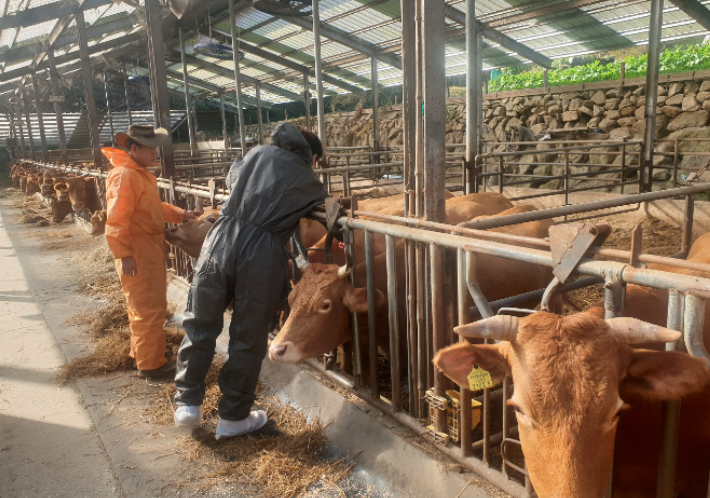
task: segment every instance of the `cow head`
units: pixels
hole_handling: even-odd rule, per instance
[[[68,202],[71,207],[71,202],[68,193],[68,186],[66,182],[55,182],[53,186],[54,190],[56,193],[56,197],[58,201],[63,202]]]
[[[52,218],[53,222],[58,223],[62,222],[66,217],[66,216],[72,212],[72,206],[66,194],[61,195],[61,192],[57,192],[51,199],[51,206]]]
[[[29,196],[40,192],[39,178],[36,176],[28,176],[27,179],[26,192]]]
[[[50,178],[45,178],[40,188],[42,196],[46,198],[51,198],[55,193],[53,180]]]
[[[167,242],[172,245],[181,248],[185,253],[194,258],[198,258],[207,233],[217,220],[219,216],[219,209],[207,208],[203,215],[196,219],[190,220],[180,225],[165,230],[165,237]]]
[[[93,236],[97,236],[105,233],[106,217],[106,210],[99,210],[94,212],[91,218],[92,229],[91,234]]]
[[[348,279],[349,271],[344,267],[314,263],[299,265],[302,273],[300,280],[294,284],[288,298],[290,310],[289,317],[269,348],[269,356],[272,361],[287,363],[291,363],[325,354],[344,343],[352,340],[350,314],[354,312],[367,312],[368,306],[366,288],[354,288]],[[385,296],[377,289],[377,306],[386,305]]]
[[[522,319],[506,316],[498,316],[455,328],[462,336],[501,340],[495,345],[474,345],[463,342],[438,351],[434,364],[459,385],[468,387],[467,377],[475,366],[489,372],[495,384],[512,375],[516,392],[507,404],[516,411],[521,444],[532,483],[541,498],[572,496],[579,498],[598,498],[603,495],[609,479],[618,416],[626,406],[621,395],[631,394],[657,400],[672,400],[702,390],[710,381],[710,375],[703,362],[684,353],[632,349],[629,344],[676,341],[681,333],[631,318],[617,318],[604,321],[587,313],[567,317],[541,312]]]
[[[65,179],[68,186],[68,194],[74,210],[78,211],[89,208],[96,193],[96,186],[94,178],[89,176],[90,177],[78,177]]]

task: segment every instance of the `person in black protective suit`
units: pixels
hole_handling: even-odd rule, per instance
[[[311,168],[323,153],[321,142],[312,132],[301,131],[290,121],[276,127],[272,136],[273,146],[257,146],[241,160],[236,160],[225,179],[231,194],[221,209],[221,215],[207,234],[194,274],[182,323],[186,334],[178,352],[176,377],[175,422],[178,427],[195,428],[201,425],[201,406],[205,392],[205,379],[214,355],[216,340],[222,330],[224,312],[233,299],[233,313],[229,329],[228,358],[220,373],[218,382],[221,392],[216,438],[234,436],[257,430],[266,423],[266,413],[260,410],[251,412],[262,361],[267,351],[268,329],[288,290],[288,257],[285,245],[300,221],[315,205],[323,202],[328,194]]]

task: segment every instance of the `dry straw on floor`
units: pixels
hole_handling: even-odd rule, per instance
[[[218,359],[212,364],[206,379],[207,388],[203,405],[203,425],[213,430],[200,429],[192,438],[185,438],[179,443],[180,452],[202,472],[196,485],[204,492],[215,486],[223,487],[227,481],[239,483],[239,492],[256,496],[289,498],[299,496],[312,484],[318,481],[325,481],[333,485],[348,474],[352,466],[346,465],[343,460],[326,456],[326,438],[323,426],[317,420],[308,421],[304,414],[289,405],[283,406],[272,391],[260,383],[257,391],[257,406],[267,412],[269,423],[257,433],[220,441],[214,439],[214,427],[218,419],[217,406],[220,395],[217,379],[224,361]],[[170,384],[156,394],[144,413],[153,424],[173,424],[172,399],[175,393],[175,386]]]

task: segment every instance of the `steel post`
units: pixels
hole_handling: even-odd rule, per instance
[[[461,387],[460,391],[461,405],[459,427],[460,425],[460,438],[462,457],[468,457],[473,455],[472,440],[472,412],[471,405],[472,393],[468,388]],[[463,325],[470,322],[469,314],[466,306],[467,301],[466,296],[467,292],[466,279],[466,254],[463,250],[457,249],[457,286],[458,308],[458,325]],[[459,342],[465,342],[466,340],[463,336],[459,336]]]
[[[220,111],[220,115],[224,145],[225,150],[230,149],[229,142],[229,138],[227,132],[227,125],[225,111],[225,107],[224,96],[222,92],[220,92],[219,95]]]
[[[30,149],[30,155],[32,160],[36,160],[35,151],[33,132],[31,123],[31,119],[29,111],[27,104],[27,98],[25,86],[24,81],[21,85],[21,94],[22,108],[25,118]]]
[[[14,139],[15,145],[14,147],[9,147],[10,160],[15,162],[17,154],[17,134],[15,126],[14,113],[11,105],[10,104],[8,116],[10,129],[10,136]]]
[[[395,409],[400,410],[402,407],[401,392],[401,360],[400,353],[401,349],[399,333],[399,328],[396,263],[395,245],[396,241],[394,237],[387,235],[385,239],[386,245],[387,296],[388,304],[388,316],[390,348],[391,375],[392,389],[392,401]]]
[[[644,139],[642,145],[641,174],[642,185],[647,192],[652,190],[653,151],[655,143],[655,133],[658,92],[658,84],[660,49],[660,41],[662,33],[663,0],[651,0],[650,27],[648,49],[648,62],[646,80],[645,106],[644,117],[645,121],[644,132]]]
[[[104,86],[106,102],[106,110],[109,123],[111,138],[112,146],[115,145],[115,133],[113,120],[112,113],[110,107],[110,102],[108,86],[108,75],[104,72]]]
[[[229,12],[231,32],[231,38],[233,55],[235,86],[235,92],[237,103],[241,153],[243,157],[246,152],[246,143],[245,124],[243,110],[241,82],[239,55],[237,36],[235,11],[234,4],[234,0],[229,0]]]
[[[48,154],[46,137],[42,113],[42,103],[41,94],[36,72],[34,72],[31,77],[35,98],[35,106],[39,131],[42,154],[42,159],[44,163],[48,163]]]
[[[26,147],[25,136],[23,128],[22,119],[22,114],[20,110],[17,106],[11,106],[11,111],[13,107],[14,107],[14,112],[17,112],[16,123],[19,129],[20,140],[21,148],[21,157],[26,159]]]
[[[183,76],[183,86],[185,97],[185,101],[187,120],[190,152],[191,156],[194,155],[197,148],[195,141],[195,124],[193,118],[192,99],[190,93],[188,78],[189,77],[186,59],[184,32],[181,26],[178,30],[180,51],[181,55],[181,61]]]
[[[662,436],[657,485],[657,498],[672,498],[675,494],[675,476],[678,446],[678,433],[680,422],[680,416],[681,404],[679,400],[664,402],[662,408]],[[668,303],[667,328],[683,332],[683,295],[676,291],[670,291]],[[679,343],[666,343],[666,351],[676,351],[682,343],[682,339]]]
[[[304,92],[303,93],[304,97],[305,123],[305,127],[307,130],[311,130],[311,98],[309,84],[310,86],[308,73],[304,72],[303,77]]]
[[[77,28],[79,40],[79,48],[82,68],[81,72],[84,89],[84,94],[87,107],[87,114],[93,158],[94,166],[98,168],[102,168],[103,162],[99,132],[99,122],[96,107],[93,84],[93,75],[86,31],[86,27],[83,10],[79,10],[76,14],[75,21]]]
[[[444,277],[443,258],[443,248],[432,243],[429,248],[430,266],[430,276],[432,307],[432,319],[433,351],[437,351],[447,346],[447,332],[445,312],[444,286],[443,275]],[[448,382],[442,371],[436,369],[434,377],[434,392],[435,396],[446,397],[446,387]],[[438,432],[448,432],[447,427],[447,415],[446,410],[435,410],[435,427]]]
[[[373,146],[372,150],[375,152],[379,152],[380,148],[380,128],[379,105],[379,94],[377,57],[371,57],[371,87],[373,104],[372,113],[373,135]],[[372,162],[379,163],[380,159],[379,155],[375,155]]]
[[[261,87],[258,83],[255,85],[256,99],[257,112],[258,120],[258,135],[259,143],[262,144],[264,143],[264,131],[262,111],[261,98],[261,93],[260,91]]]
[[[149,40],[152,53],[149,61],[154,80],[155,100],[158,106],[156,114],[159,120],[157,124],[167,130],[167,140],[163,143],[161,156],[162,164],[162,177],[172,179],[175,175],[175,162],[172,138],[172,126],[171,122],[165,60],[164,42],[162,28],[161,5],[159,0],[145,0]]]
[[[315,76],[316,82],[317,102],[318,134],[325,150],[326,144],[325,110],[324,107],[323,82],[323,74],[321,54],[321,46],[319,6],[319,0],[313,0],[312,5],[313,28],[314,42]]]
[[[415,34],[415,0],[400,0],[402,31],[402,103],[403,129],[403,152],[405,191],[405,215],[409,216],[413,215],[414,206],[410,205],[408,194],[414,190],[414,173],[416,126],[416,54],[415,45],[416,41]]]
[[[132,118],[129,93],[128,79],[125,65],[125,61],[122,65],[122,70],[124,86],[124,92],[126,109],[128,120],[129,125],[133,124],[132,123]]]
[[[63,116],[62,105],[59,101],[60,93],[59,74],[57,71],[54,58],[54,51],[52,47],[49,47],[47,51],[47,56],[50,69],[50,79],[53,97],[54,97],[54,106],[61,157],[63,164],[68,165],[68,160],[67,145],[66,140]]]
[[[694,212],[694,197],[691,195],[687,195],[685,201],[684,217],[683,219],[682,236],[681,251],[686,257],[690,250],[692,243]]]
[[[475,174],[474,168],[475,158],[478,153],[478,131],[480,111],[479,105],[480,87],[480,70],[478,52],[478,24],[475,18],[475,0],[466,0],[466,23],[465,27],[466,39],[466,131],[465,139],[466,151],[466,166],[469,170],[468,175],[468,184],[464,186],[466,194],[474,192]]]
[[[379,397],[379,379],[378,350],[376,330],[377,297],[374,279],[374,271],[373,236],[370,231],[365,231],[365,250],[367,271],[366,272],[367,280],[366,284],[368,308],[368,336],[369,368],[369,379],[370,389],[374,398]]]
[[[422,6],[422,40],[423,44],[422,59],[424,114],[423,120],[424,158],[424,218],[433,221],[443,221],[445,217],[445,145],[446,112],[445,99],[446,80],[445,75],[445,13],[447,6],[445,0],[424,0]]]

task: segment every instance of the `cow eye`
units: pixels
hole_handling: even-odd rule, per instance
[[[321,304],[319,310],[320,313],[326,313],[330,311],[332,303],[330,300],[326,299]]]
[[[506,404],[511,408],[518,414],[522,416],[526,416],[524,412],[518,404],[517,402],[512,399],[509,399]]]
[[[211,222],[209,223],[214,223],[216,222],[216,218],[211,217],[206,219],[208,220],[207,221]]]

